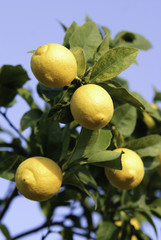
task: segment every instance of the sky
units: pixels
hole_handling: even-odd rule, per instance
[[[153,88],[154,87],[161,91],[160,77],[161,73],[161,33],[160,29],[161,19],[161,1],[157,0],[153,1],[149,0],[114,0],[110,1],[106,0],[101,0],[97,1],[87,0],[76,1],[72,0],[67,1],[63,0],[56,1],[52,0],[30,0],[26,1],[18,0],[11,1],[7,0],[1,0],[0,28],[1,32],[0,43],[0,67],[5,64],[12,65],[21,64],[28,73],[31,80],[24,87],[31,89],[38,104],[42,107],[42,102],[38,97],[35,89],[37,82],[32,73],[30,67],[31,54],[26,52],[36,49],[39,46],[51,42],[62,44],[64,35],[64,31],[60,25],[59,21],[63,23],[68,27],[75,20],[79,25],[83,24],[87,15],[98,24],[106,26],[110,28],[113,38],[120,31],[125,30],[141,34],[151,42],[153,48],[147,51],[140,51],[137,59],[139,64],[133,64],[130,68],[123,72],[120,76],[128,80],[131,91],[138,91],[144,97],[151,103],[154,95]],[[29,229],[42,223],[44,219],[43,215],[39,210],[38,204],[19,195],[13,202],[9,210],[4,219],[3,223],[7,225],[12,235]],[[24,113],[28,110],[28,106],[17,96],[17,104],[8,111],[8,116],[17,128],[19,128],[20,120]],[[7,192],[9,184],[7,180],[0,178],[0,198],[4,196]],[[10,128],[1,116],[0,119],[0,127]],[[35,233],[34,240],[39,240],[41,235]],[[19,240],[31,240],[34,236],[29,236]],[[0,134],[0,137],[7,138],[7,136]],[[56,235],[55,240],[60,240]],[[0,239],[3,240],[0,232]]]

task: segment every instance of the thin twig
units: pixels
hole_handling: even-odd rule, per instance
[[[50,223],[47,221],[41,225],[40,226],[25,232],[18,235],[12,238],[12,240],[15,240],[28,235],[36,232],[44,228],[54,225],[61,225],[61,223],[60,222],[56,223],[57,222],[53,223]]]
[[[7,116],[5,112],[4,114],[1,110],[0,113],[5,119],[8,123],[18,134],[26,143],[28,143],[27,139],[22,135],[16,127],[15,127]]]
[[[7,200],[4,208],[0,214],[0,221],[1,221],[5,214],[8,209],[9,206],[14,197],[17,196],[17,189],[16,186],[11,195]]]
[[[18,235],[12,238],[12,240],[15,240],[25,236],[29,235],[38,231],[44,228],[57,225],[64,227],[63,223],[61,222],[52,222],[54,223],[50,222],[47,221],[41,225],[40,226],[25,232]],[[76,231],[73,230],[75,229],[71,229],[71,230],[73,233],[74,234],[81,236],[86,236],[86,232],[84,235],[84,233],[80,233]],[[93,238],[91,237],[91,239],[95,239]]]

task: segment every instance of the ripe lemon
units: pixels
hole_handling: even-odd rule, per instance
[[[143,112],[143,120],[149,130],[154,130],[156,126],[156,122],[155,121],[147,112]],[[150,105],[153,107],[151,108],[158,109],[158,106],[154,103]]]
[[[37,156],[35,156],[27,159],[20,164],[17,169],[15,177],[16,185],[19,192],[27,198],[31,200],[38,201],[44,201],[49,199],[56,194],[59,190],[61,186],[62,182],[62,172],[59,166],[52,160],[48,158]]]
[[[142,180],[144,176],[144,166],[142,160],[139,155],[135,152],[129,149],[125,148],[119,148],[114,150],[116,152],[124,152],[122,155],[121,161],[122,165],[122,170],[117,170],[110,168],[105,168],[105,174],[107,178],[111,183],[113,185],[118,188],[124,189],[128,190],[134,188],[141,183]]]
[[[104,127],[108,124],[111,119],[113,115],[114,108],[113,106],[113,102],[110,96],[105,89],[95,84],[88,84],[80,87],[75,91],[71,99],[70,109],[74,119],[82,126],[88,129],[93,130],[99,129]]]
[[[32,56],[31,61],[31,69],[33,73],[39,82],[40,82],[44,85],[50,88],[58,88],[67,85],[73,81],[77,74],[77,63],[75,58],[71,51],[65,47],[59,44],[53,43],[48,43],[37,48],[37,49]]]
[[[135,218],[131,218],[130,220],[130,224],[137,230],[141,229],[140,228],[140,225],[137,219]],[[119,228],[122,224],[122,222],[120,221],[115,221],[116,226],[119,226]],[[132,235],[131,240],[138,240],[138,238],[134,235]],[[118,238],[120,239],[122,235],[122,234],[120,231]]]

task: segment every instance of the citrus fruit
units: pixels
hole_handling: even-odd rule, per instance
[[[49,199],[56,194],[59,190],[61,186],[62,182],[62,172],[59,166],[52,160],[51,159],[39,156],[35,156],[27,159],[20,164],[17,169],[15,177],[16,185],[19,192],[27,198],[31,200],[40,201],[44,201]]]
[[[59,44],[55,43],[48,43],[37,48],[37,49],[32,56],[31,61],[31,69],[38,81],[47,87],[52,88],[58,88],[67,85],[73,81],[77,74],[77,65],[76,60],[74,56],[70,50],[63,46]]]
[[[82,126],[88,129],[93,130],[99,129],[104,127],[108,124],[111,119],[113,115],[114,108],[113,106],[113,102],[110,96],[106,90],[100,86],[99,86],[95,84],[87,84],[78,88],[74,93],[71,99],[70,109],[74,119]]]
[[[134,230],[139,230],[140,229],[140,225],[137,219],[135,218],[131,218],[130,220],[130,224],[136,229]],[[115,221],[116,226],[121,227],[122,223],[121,221]],[[138,240],[138,238],[134,235],[132,235],[131,238],[131,240]],[[121,239],[122,234],[120,231],[119,236],[118,238]]]
[[[151,130],[155,129],[156,125],[156,124],[155,120],[151,117],[149,113],[145,112],[143,112],[143,120],[149,130]],[[154,103],[152,104],[151,105],[153,109],[158,109],[158,106]]]
[[[117,148],[119,149],[115,149],[114,152],[123,152],[122,157],[121,155],[122,170],[118,170],[110,168],[105,168],[105,174],[107,178],[111,183],[113,185],[118,188],[124,189],[128,190],[134,188],[141,183],[142,180],[144,176],[144,166],[142,160],[139,155],[135,152],[129,149],[125,148]]]

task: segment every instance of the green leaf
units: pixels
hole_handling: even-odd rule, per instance
[[[151,48],[152,46],[150,42],[145,38],[141,35],[136,33],[126,31],[122,31],[118,33],[113,41],[112,45],[113,47],[120,46],[126,46],[138,48],[143,50],[147,50]]]
[[[62,132],[61,128],[57,122],[53,122],[48,120],[47,113],[44,113],[38,123],[35,128],[35,143],[41,150],[41,154],[47,157],[52,158],[53,158],[54,161],[58,161],[61,154],[62,144]]]
[[[6,238],[6,240],[12,240],[11,236],[6,226],[5,225],[0,223],[0,229],[3,234]]]
[[[88,159],[82,160],[80,164],[91,164],[102,167],[107,167],[115,169],[119,169],[120,170],[122,169],[121,160],[121,153],[111,151],[107,150],[105,151],[103,151],[97,152],[90,156]]]
[[[60,98],[58,94],[59,99],[58,103],[54,105],[53,106],[50,110],[48,116],[49,120],[55,121],[63,123],[69,123],[73,121],[73,117],[70,110],[70,103],[71,97],[73,94],[76,88],[76,86],[74,85],[70,85],[70,86],[61,91],[61,96]]]
[[[97,189],[97,184],[95,180],[90,172],[87,168],[83,166],[84,167],[80,167],[76,172],[76,174],[81,182],[87,186],[94,188],[96,191]]]
[[[47,219],[51,219],[51,218],[53,214],[54,208],[57,206],[53,205],[52,199],[48,201],[46,201],[40,202],[40,205],[42,212]]]
[[[93,22],[93,20],[87,15],[86,14],[85,21],[86,22]]]
[[[112,136],[112,134],[110,130],[106,129],[99,129],[99,133],[97,138],[93,146],[89,146],[89,149],[86,149],[86,151],[84,155],[84,157],[89,157],[95,153],[99,151],[101,151],[106,150],[109,146],[111,142]]]
[[[5,108],[10,108],[16,104],[17,103],[16,99],[13,99],[10,103],[5,106]]]
[[[102,220],[100,223],[98,228],[96,240],[106,240],[117,239],[118,233],[119,233],[119,229],[117,228],[115,224],[108,220]]]
[[[111,80],[114,81],[115,81],[119,83],[120,85],[121,86],[127,89],[128,90],[129,89],[129,85],[127,80],[120,77],[115,77]],[[108,80],[108,82],[109,82],[109,81]]]
[[[144,157],[143,160],[145,169],[148,170],[156,170],[156,169],[159,165],[158,157]]]
[[[77,63],[77,75],[80,77],[84,76],[84,75],[86,71],[86,61],[83,49],[79,47],[74,47],[70,49],[74,56],[75,56]]]
[[[37,50],[29,50],[31,51],[27,51],[27,53],[33,53]]]
[[[144,240],[153,240],[141,230],[137,230],[137,239]]]
[[[16,170],[18,166],[24,159],[25,158],[21,156],[11,152],[1,151],[0,154],[0,177],[4,178],[8,180],[13,181],[14,179]]]
[[[42,114],[42,111],[39,109],[32,109],[30,110],[24,114],[22,118],[21,117],[20,126],[20,130],[21,132],[28,128],[29,127],[34,127],[36,125],[40,118]]]
[[[87,128],[82,128],[77,142],[70,159],[70,163],[71,163],[82,158],[87,158],[94,154],[94,153],[105,150],[107,149],[111,142],[112,136],[111,131],[106,129],[93,130],[85,129]]]
[[[29,80],[29,78],[26,71],[25,71],[21,65],[14,66],[10,65],[5,65],[0,68],[0,84],[2,85],[9,86],[13,88],[19,88]]]
[[[68,48],[70,48],[70,42],[69,44],[70,40],[70,39],[72,35],[78,27],[77,23],[74,21],[73,22],[70,26],[70,27],[67,28],[66,31],[64,38],[63,45]]]
[[[65,32],[67,29],[67,28],[62,22],[58,20],[59,23]]]
[[[63,90],[62,88],[49,88],[39,83],[37,86],[37,91],[40,97],[45,101],[49,103],[50,102],[53,100],[55,100],[54,103],[58,101],[56,101],[58,97],[59,100],[60,98],[60,96]]]
[[[102,55],[102,56],[93,66],[90,78],[90,82],[93,83],[101,83],[113,78],[119,74],[123,71],[127,69],[135,60],[139,51],[138,49],[134,48],[123,47],[119,47],[117,48],[111,49]]]
[[[90,150],[95,144],[99,135],[99,130],[90,130],[82,127],[78,140],[74,149],[70,158],[70,163],[71,163],[82,158],[84,156],[89,153]]]
[[[104,31],[104,35],[107,35],[108,34],[111,40],[111,32],[109,28],[105,26],[101,26],[101,29]]]
[[[150,211],[148,207],[142,208],[143,207],[139,207],[139,208],[135,210],[138,212],[146,218],[149,223],[150,223],[154,230],[156,235],[157,238],[158,236],[158,235],[156,227],[154,222],[152,218],[153,217],[151,212]]]
[[[97,48],[101,42],[102,40],[100,33],[97,26],[94,22],[89,21],[89,22],[86,23],[78,27],[77,28],[72,35],[69,42],[71,48],[76,47],[81,47],[84,51],[85,57],[87,61],[87,66],[91,65],[93,62],[93,56]]]
[[[111,123],[115,125],[118,131],[125,137],[130,136],[134,130],[135,128],[137,116],[136,108],[133,107],[128,104],[123,104],[116,108],[112,119],[111,122]]]
[[[0,106],[2,106],[6,107],[15,97],[17,93],[17,90],[16,89],[12,89],[11,87],[11,89],[8,87],[4,86],[0,84]]]
[[[68,123],[72,122],[74,120],[70,110],[70,105],[68,104],[63,104],[59,103],[57,104],[53,107],[50,110],[48,115],[48,119],[54,121],[67,124]]]
[[[22,85],[26,83],[29,79],[29,78],[25,70],[19,65],[15,66],[9,65],[5,65],[0,68],[0,106],[5,106],[9,104],[15,97],[17,93],[17,89],[22,87]]]
[[[30,91],[24,88],[20,88],[17,90],[19,95],[24,99],[31,108],[37,108],[37,106],[35,102],[34,103],[34,99],[33,99]]]
[[[156,199],[149,205],[152,206],[153,208],[160,207],[161,209],[161,197],[160,197]]]
[[[154,101],[161,101],[161,92],[157,91],[154,87],[155,96],[154,97]]]
[[[134,92],[132,94],[144,105],[145,109],[144,109],[148,114],[156,119],[156,120],[161,121],[161,115],[158,111],[158,110],[153,108],[151,104],[138,93]]]
[[[96,51],[94,55],[94,60],[97,61],[98,61],[101,56],[109,50],[109,35],[107,34],[104,38],[99,46]]]
[[[161,218],[161,198],[158,198],[154,200],[150,205],[150,209],[154,215],[160,218]]]
[[[63,240],[73,240],[73,233],[71,229],[69,228],[64,228],[60,233],[61,235]]]
[[[160,154],[161,150],[161,136],[156,134],[151,135],[146,136],[136,139],[134,139],[128,142],[128,145],[127,143],[126,147],[131,149],[135,151],[142,157],[150,156],[148,157],[154,157]]]
[[[123,147],[124,143],[124,138],[121,133],[117,130],[117,128],[113,125],[111,129],[113,137],[112,139],[113,147],[115,148],[119,148]]]
[[[108,80],[107,82],[100,84],[99,85],[103,87],[116,101],[128,103],[137,108],[141,110],[145,109],[144,108],[144,105],[137,99],[137,95],[135,98],[135,95],[131,92],[127,90],[127,89],[123,87],[117,82],[112,80]]]
[[[68,185],[74,186],[75,187],[79,189],[85,193],[87,195],[93,198],[93,199],[95,203],[95,210],[97,207],[97,201],[96,196],[88,191],[85,186],[83,182],[81,182],[78,176],[75,175],[77,174],[72,173],[70,174],[68,174],[64,176],[63,180],[63,184]]]
[[[63,141],[62,147],[60,159],[60,161],[66,157],[68,152],[70,141],[70,129],[69,124],[67,125],[63,128],[62,129],[62,143]]]

